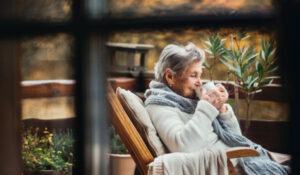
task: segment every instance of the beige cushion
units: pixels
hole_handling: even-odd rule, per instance
[[[148,113],[144,107],[143,101],[137,96],[131,92],[118,87],[116,91],[117,91],[117,95],[123,107],[133,123],[143,139],[149,149],[155,158],[156,157],[166,153],[166,149],[165,147],[158,136],[156,131],[151,121]]]

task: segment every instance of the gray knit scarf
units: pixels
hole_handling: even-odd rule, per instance
[[[266,150],[259,145],[251,141],[245,137],[235,132],[225,124],[221,118],[217,117],[213,122],[214,132],[218,135],[219,139],[229,146],[234,147],[241,146],[245,146],[250,147],[257,150],[261,155],[256,157],[251,157],[239,158],[239,164],[244,168],[245,172],[249,175],[286,175],[290,173],[290,167],[285,165],[278,164],[278,163],[271,160],[268,155]],[[150,104],[156,104],[174,107],[178,108],[182,111],[191,114],[193,114],[197,105],[198,100],[186,98],[175,93],[163,83],[155,81],[150,81],[150,89],[146,90],[145,95],[146,98],[145,103],[146,106]]]

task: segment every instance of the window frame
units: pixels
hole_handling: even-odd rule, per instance
[[[108,2],[105,0],[89,0],[85,1],[81,0],[74,0],[72,10],[73,13],[70,21],[62,22],[46,22],[22,21],[18,19],[0,19],[0,40],[18,39],[24,37],[40,36],[40,35],[63,32],[71,34],[75,39],[75,51],[74,66],[76,70],[76,124],[78,144],[76,145],[78,158],[74,173],[77,174],[107,174],[105,155],[107,150],[107,139],[105,125],[107,125],[107,110],[98,111],[92,104],[101,104],[104,110],[106,105],[105,98],[105,74],[105,70],[102,66],[105,61],[106,53],[104,44],[108,35],[112,31],[122,31],[132,29],[146,30],[166,28],[187,27],[195,26],[200,28],[215,27],[231,27],[235,26],[251,28],[258,28],[266,25],[270,27],[276,27],[279,21],[280,30],[281,34],[279,39],[283,52],[281,56],[281,63],[285,64],[282,69],[287,75],[286,81],[289,94],[295,93],[297,91],[291,87],[295,84],[290,82],[295,77],[289,69],[291,67],[295,68],[292,62],[282,59],[283,56],[296,56],[297,47],[288,42],[285,38],[291,36],[290,31],[297,32],[293,29],[298,29],[289,18],[296,19],[300,16],[297,8],[300,4],[294,1],[279,3],[281,5],[277,14],[271,15],[243,15],[233,16],[192,15],[188,16],[181,14],[175,16],[130,18],[111,18],[107,13],[107,6]],[[20,111],[16,97],[20,99],[20,77],[15,73],[20,74],[18,64],[13,60],[6,59],[7,63],[14,65],[12,70],[4,70],[12,81],[9,86],[12,91],[5,90],[3,93],[11,94],[0,100],[2,101],[8,100],[15,104],[5,111]],[[291,135],[295,136],[299,130],[296,124],[300,120],[296,118],[297,104],[297,98],[293,97],[291,100],[291,119],[292,123]],[[299,156],[298,150],[299,144],[291,140],[291,151],[295,160],[292,165],[295,173],[299,168],[295,166]],[[3,120],[11,123],[14,126],[13,131],[8,131],[12,137],[16,134],[16,130],[20,130],[19,122],[20,116],[16,120],[13,118]],[[101,144],[106,145],[95,150],[89,148],[91,152],[86,152],[88,144]],[[20,171],[20,154],[16,154],[17,159],[11,161],[12,164],[17,163],[16,171]],[[5,148],[11,148],[11,151],[19,152],[18,148],[12,147],[13,143],[5,143]],[[100,159],[93,157],[94,151],[100,151]],[[88,128],[90,123],[97,123],[105,127],[96,126]],[[2,2],[5,5],[1,8],[16,4],[5,3],[10,1],[7,0]],[[93,132],[102,132],[102,135],[94,135]],[[90,134],[94,136],[86,139],[86,136]],[[104,116],[97,118],[100,112]],[[96,97],[93,99],[86,98],[92,96]],[[13,13],[14,9],[10,9],[10,13]],[[17,174],[14,170],[10,174]],[[19,115],[13,113],[12,117]],[[86,13],[90,10],[93,14]],[[291,48],[284,49],[287,45]],[[92,3],[98,4],[93,7]],[[103,52],[98,52],[100,48]],[[1,162],[5,160],[1,157]],[[91,113],[88,111],[95,111]]]

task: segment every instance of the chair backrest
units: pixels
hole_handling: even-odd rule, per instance
[[[150,118],[150,116],[148,112],[144,106],[144,102],[142,101],[140,97],[128,90],[123,89],[119,87],[116,90],[116,94],[121,104],[132,122],[136,128],[154,157],[167,153],[167,149],[159,137],[155,127],[154,126]]]
[[[110,119],[112,124],[115,128],[121,139],[134,160],[140,172],[144,174],[147,174],[148,166],[148,164],[154,160],[154,158],[144,141],[134,125],[128,116],[126,112],[122,106],[119,100],[109,82],[107,87],[108,93],[108,103],[110,114]]]

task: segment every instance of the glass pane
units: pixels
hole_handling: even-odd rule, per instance
[[[273,84],[266,87],[262,87],[269,83],[281,83],[281,79],[276,79],[272,82],[263,78],[258,83],[254,83],[262,73],[261,65],[265,72],[272,70],[266,77],[280,75],[276,67],[271,68],[266,65],[274,64],[278,66],[279,62],[274,61],[278,58],[276,50],[277,41],[272,42],[272,40],[277,38],[276,31],[271,28],[260,28],[256,29],[252,28],[202,28],[192,27],[188,28],[179,28],[152,30],[143,31],[139,30],[116,31],[109,36],[107,45],[122,45],[129,53],[133,53],[138,50],[135,45],[154,45],[145,52],[147,71],[141,71],[134,75],[129,71],[125,74],[110,73],[109,76],[114,81],[114,86],[129,90],[136,93],[141,99],[145,100],[144,91],[149,88],[149,82],[154,79],[154,65],[158,60],[163,49],[169,44],[185,45],[191,42],[205,51],[206,59],[206,67],[203,71],[201,78],[203,82],[209,81],[212,77],[213,81],[222,80],[230,95],[230,99],[228,102],[232,107],[236,116],[239,120],[243,133],[247,133],[247,137],[270,150],[275,150],[286,153],[287,149],[286,145],[289,117],[289,104],[282,92],[284,89]],[[235,83],[239,88],[239,99],[234,100],[234,87],[231,83]],[[256,93],[253,97],[249,92],[249,98],[247,98],[247,87],[253,87],[251,93]],[[158,86],[153,84],[157,88],[162,88],[162,86]],[[172,65],[167,63],[164,65]],[[251,86],[249,82],[253,82]],[[248,121],[251,121],[249,126]],[[154,93],[158,92],[153,90]],[[111,143],[117,142],[117,140]]]
[[[118,17],[122,16],[131,17],[154,16],[162,16],[179,15],[177,14],[186,15],[226,15],[249,14],[269,14],[274,12],[274,6],[271,0],[254,0],[250,1],[246,0],[232,0],[228,1],[224,0],[203,0],[199,1],[193,0],[164,0],[160,1],[154,0],[155,1],[139,0],[112,0],[110,6],[113,16]]]
[[[233,41],[236,48],[237,47],[236,43],[240,34],[250,37],[239,40],[239,48],[248,47],[250,52],[250,49],[256,49],[253,53],[257,53],[262,50],[261,40],[264,39],[268,41],[272,38],[276,38],[276,34],[274,30],[263,28],[255,30],[244,28],[224,28],[204,29],[200,29],[193,27],[195,28],[176,28],[172,30],[166,29],[156,30],[144,32],[134,30],[112,33],[109,38],[109,42],[120,43],[141,44],[154,45],[154,48],[149,50],[146,55],[147,59],[146,65],[147,71],[143,74],[154,79],[153,68],[154,70],[154,65],[157,61],[163,48],[168,44],[176,44],[185,45],[190,41],[200,48],[206,50],[208,46],[205,42],[209,41],[208,37],[213,36],[218,33],[220,39],[224,39],[224,47],[230,49],[231,37]],[[284,121],[288,121],[288,111],[287,113],[288,104],[274,101],[272,102],[258,101],[251,104],[252,110],[264,111],[258,115],[255,115],[255,119],[271,120]],[[220,61],[215,61],[213,74],[209,69],[203,69],[202,79],[209,80],[212,76],[214,80],[221,80],[225,81],[228,80],[233,81],[235,77],[231,74],[228,74],[229,69]],[[205,51],[206,55],[207,64],[212,66],[212,59],[208,58],[212,55],[207,51]],[[245,118],[245,104],[241,102],[241,116]],[[275,79],[272,83],[280,83],[280,79]],[[278,75],[279,73],[275,71],[269,75]],[[254,63],[249,69],[255,69]],[[259,61],[259,57],[258,55],[254,61]],[[115,76],[117,75],[111,74]],[[276,41],[275,46],[276,48]]]
[[[72,174],[72,168],[75,161],[74,148],[75,139],[74,136],[75,109],[74,98],[74,85],[75,87],[73,59],[74,38],[70,35],[61,33],[59,34],[49,35],[32,38],[24,38],[21,42],[21,68],[22,76],[21,89],[22,95],[21,107],[22,111],[21,114],[23,127],[22,140],[23,138],[22,151],[22,155],[25,174],[33,171],[50,170],[58,170],[62,172],[67,172]]]
[[[155,61],[157,61],[162,50],[167,44],[179,44],[184,45],[190,42],[194,43],[196,45],[200,48],[205,49],[205,45],[204,42],[208,40],[208,36],[212,36],[217,32],[219,33],[220,37],[226,39],[225,44],[228,48],[230,39],[230,35],[236,36],[236,32],[239,31],[245,32],[252,37],[242,41],[242,45],[246,44],[255,49],[260,50],[261,48],[260,44],[261,42],[261,38],[269,39],[275,37],[275,32],[271,32],[266,29],[254,30],[250,30],[239,28],[221,28],[212,30],[208,29],[186,28],[182,29],[176,28],[178,29],[171,30],[165,29],[167,30],[155,30],[147,32],[142,32],[134,30],[121,32],[116,32],[111,35],[109,39],[110,42],[115,42],[137,44],[143,44],[154,45],[154,49],[150,49],[146,56],[147,60],[146,66],[148,71],[153,71]],[[221,62],[217,62],[215,67],[219,71],[215,71],[214,75],[216,80],[227,80],[227,74],[224,74],[224,71],[226,71],[226,67]],[[204,79],[209,79],[209,73],[206,69],[202,75]],[[206,51],[206,55],[209,56],[207,52]]]
[[[70,20],[72,15],[72,0],[26,0],[19,4],[20,13],[23,20],[28,20],[45,21],[58,22]]]
[[[72,36],[66,34],[60,33],[60,34],[44,36],[33,39],[24,39],[22,43],[22,80],[40,80],[63,79],[74,79],[74,69],[72,65],[72,56],[74,45],[74,40]]]

